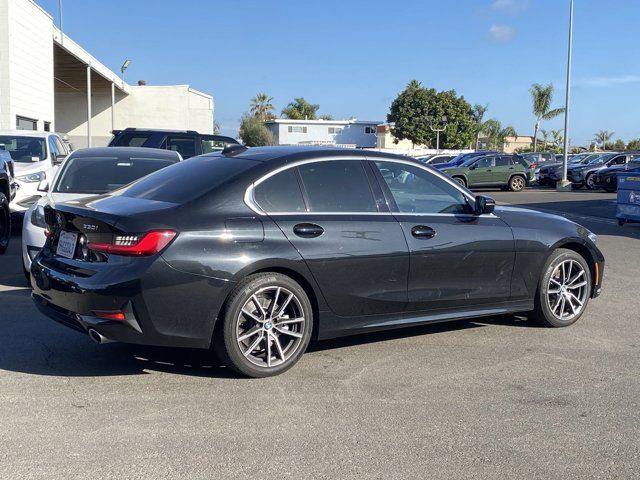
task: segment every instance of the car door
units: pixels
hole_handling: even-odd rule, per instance
[[[515,166],[513,163],[511,156],[500,156],[495,158],[495,165],[494,165],[491,183],[497,185],[506,185],[510,177],[515,171]]]
[[[509,301],[512,275],[515,259],[514,239],[510,227],[494,214],[473,215],[470,203],[474,199],[445,177],[416,165],[397,160],[374,160],[372,166],[377,169],[379,181],[392,211],[402,228],[409,248],[410,260],[408,287],[408,309],[416,311],[439,309],[450,309],[457,310]]]
[[[491,184],[494,176],[493,172],[495,163],[495,156],[486,156],[478,159],[473,165],[469,167],[467,175],[469,186],[474,186]]]
[[[286,237],[301,255],[318,284],[326,301],[333,313],[342,317],[401,312],[407,304],[407,282],[409,266],[408,248],[401,228],[386,207],[379,185],[362,159],[337,159],[308,161],[286,169],[256,184],[254,194],[256,202],[278,225]],[[304,202],[297,201],[295,210],[291,210],[290,198],[303,198]]]

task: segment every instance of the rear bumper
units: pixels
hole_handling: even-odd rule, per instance
[[[57,258],[46,258],[41,252],[33,261],[31,267],[32,298],[38,309],[48,317],[79,332],[87,334],[92,328],[111,341],[150,345],[176,347],[209,348],[217,315],[231,285],[221,280],[180,272],[172,268],[161,257],[138,259],[134,262],[113,265],[89,275],[87,271],[78,271],[74,274],[69,273],[69,269],[61,268],[62,264]],[[126,316],[126,320],[106,320],[95,315],[95,311],[123,311]]]

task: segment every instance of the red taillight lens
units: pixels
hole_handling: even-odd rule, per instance
[[[535,169],[537,165],[534,163],[531,164],[531,169]]]
[[[119,321],[125,321],[126,319],[125,313],[118,311],[93,311],[94,315],[100,318],[108,320]]]
[[[94,252],[108,253],[125,256],[148,256],[153,255],[161,251],[173,240],[177,233],[172,230],[155,230],[142,235],[116,235],[114,243],[100,243],[90,242],[87,247]]]

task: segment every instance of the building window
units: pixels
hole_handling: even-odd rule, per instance
[[[48,132],[51,131],[51,122],[44,121],[44,131]]]
[[[374,127],[368,126],[366,127],[365,128],[365,134],[375,134],[376,132],[376,128]]]
[[[307,127],[305,126],[288,126],[288,132],[291,133],[307,133]]]
[[[16,128],[19,130],[37,130],[37,120],[28,118],[26,117],[16,116]]]
[[[331,134],[338,134],[342,132],[342,128],[340,127],[328,127],[328,133]]]

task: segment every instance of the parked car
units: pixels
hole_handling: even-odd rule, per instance
[[[636,172],[640,171],[640,153],[635,153],[629,163],[622,165],[614,165],[598,171],[592,175],[593,187],[603,189],[608,192],[613,192],[617,191],[618,173]]]
[[[441,170],[448,168],[457,167],[461,165],[465,162],[472,158],[478,157],[492,153],[496,154],[500,152],[492,151],[476,151],[474,152],[462,153],[458,155],[446,163],[442,163],[434,165],[435,168]]]
[[[117,148],[99,147],[77,150],[71,153],[50,185],[45,180],[39,187],[46,195],[31,206],[24,216],[22,230],[22,246],[23,268],[28,280],[32,260],[46,243],[46,226],[43,209],[48,205],[55,207],[57,203],[108,193],[144,176],[182,160],[179,153],[165,150],[134,147],[121,147]]]
[[[533,178],[533,171],[530,164],[519,155],[491,154],[471,158],[457,168],[447,168],[442,170],[463,186],[470,188],[483,187],[499,187],[504,189],[508,188],[512,191],[522,191],[530,182]]]
[[[423,158],[419,157],[417,159],[422,163],[434,166],[440,164],[447,163],[457,156],[452,154],[439,154],[435,155],[431,155],[427,158]]]
[[[10,206],[12,212],[24,212],[41,196],[37,190],[38,184],[44,180],[51,179],[59,165],[65,159],[69,152],[68,147],[58,133],[17,130],[0,131],[0,149],[5,150],[9,153],[14,163],[16,189],[16,194]]]
[[[214,349],[228,366],[248,376],[263,377],[282,373],[296,363],[312,338],[325,339],[411,325],[516,312],[530,312],[531,318],[551,327],[565,327],[580,319],[590,299],[600,294],[604,261],[592,232],[564,218],[518,208],[497,207],[491,198],[476,196],[437,170],[405,158],[379,152],[333,148],[259,147],[250,149],[228,148],[222,153],[199,156],[161,170],[110,194],[45,207],[45,219],[51,234],[32,264],[33,301],[43,313],[101,343],[109,341]]]
[[[7,250],[11,236],[11,220],[10,203],[15,196],[16,190],[16,186],[13,175],[14,167],[13,161],[10,155],[7,151],[0,149],[0,254],[3,254]]]
[[[540,169],[543,165],[548,164],[555,162],[556,157],[554,153],[548,152],[531,152],[520,154],[520,156],[526,160],[530,165],[530,167],[533,171],[534,176],[533,180],[537,180],[539,176]]]
[[[120,146],[154,148],[173,150],[178,152],[185,159],[198,155],[219,151],[228,145],[237,145],[238,141],[230,137],[218,135],[203,134],[189,130],[184,131],[176,130],[128,128],[122,130],[114,130],[112,138],[108,146]]]
[[[563,161],[559,161],[554,163],[548,163],[540,167],[536,173],[536,180],[539,185],[546,186],[554,186],[561,179],[562,175]],[[572,166],[581,164],[585,164],[591,160],[599,157],[602,154],[590,154],[582,154],[572,155],[568,160],[568,166]]]
[[[567,178],[575,188],[585,187],[589,189],[594,189],[593,176],[595,173],[608,167],[616,165],[625,165],[636,156],[631,153],[605,153],[585,164],[576,165],[568,169],[567,174]]]

